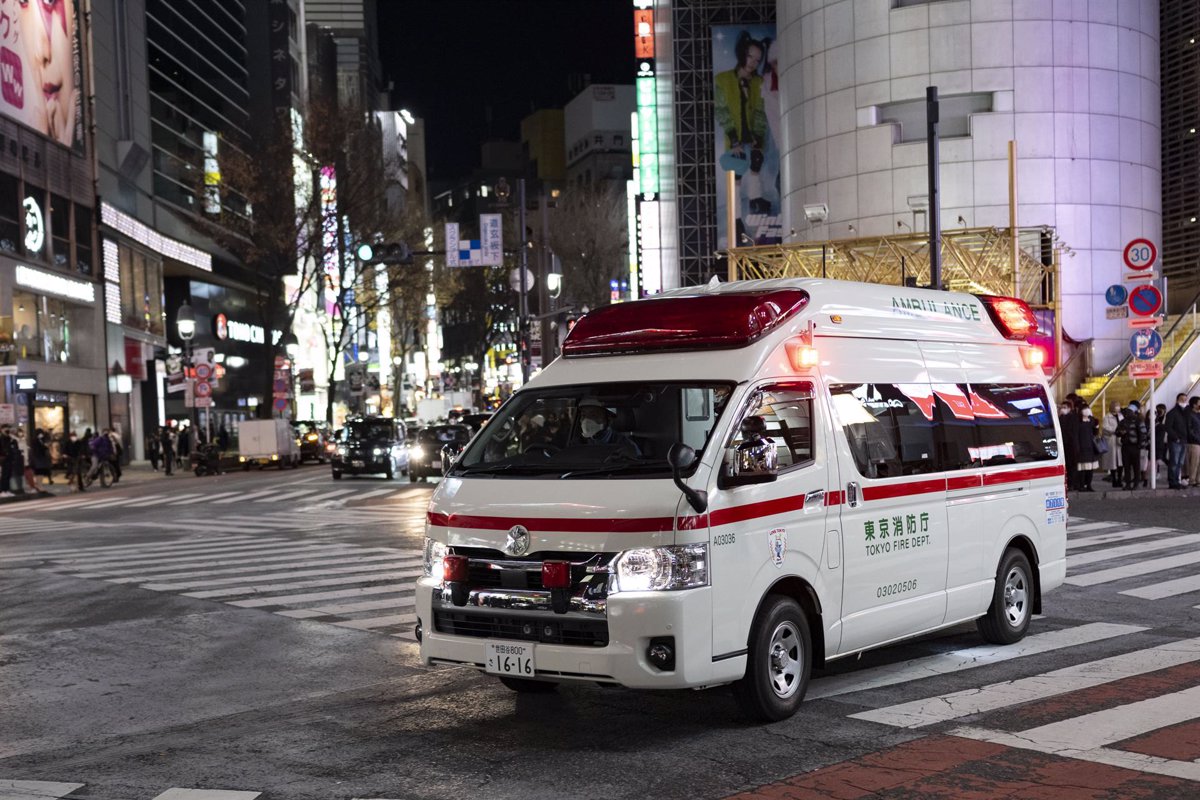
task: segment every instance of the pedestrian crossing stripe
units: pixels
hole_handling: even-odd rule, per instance
[[[0,779],[0,800],[60,800],[69,796],[73,792],[86,786],[84,783],[71,783],[25,780],[10,780]],[[237,790],[174,787],[154,796],[153,800],[254,800],[262,796],[262,792]],[[368,800],[354,797],[352,800]]]
[[[1054,696],[1200,660],[1200,639],[1188,639],[1064,668],[1025,678],[992,684],[979,688],[950,693],[851,714],[851,718],[864,720],[901,728],[915,729]],[[1200,717],[1200,705],[1193,710]]]

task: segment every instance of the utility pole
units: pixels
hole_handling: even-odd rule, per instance
[[[941,288],[941,237],[940,214],[939,163],[939,151],[937,127],[939,120],[938,90],[936,86],[928,86],[926,97],[927,141],[929,212],[930,236],[929,242],[930,254],[930,288],[937,290]]]
[[[518,332],[520,346],[519,355],[523,384],[528,382],[530,378],[528,327],[528,279],[527,260],[528,244],[526,240],[526,181],[523,177],[518,180],[519,209],[518,214],[519,238],[520,253],[519,260],[519,309]]]

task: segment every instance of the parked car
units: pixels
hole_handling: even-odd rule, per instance
[[[414,442],[409,449],[409,478],[411,482],[422,480],[432,475],[442,475],[442,448],[449,445],[456,455],[470,440],[472,436],[471,429],[465,425],[449,424],[426,426],[418,431]]]
[[[460,424],[464,425],[471,429],[472,434],[478,433],[493,415],[490,411],[486,413],[471,413],[463,415],[461,419]]]
[[[336,480],[341,478],[343,474],[382,474],[389,480],[410,470],[404,424],[395,418],[375,417],[362,417],[348,420],[332,457],[332,477]]]
[[[306,421],[293,421],[292,425],[300,442],[300,453],[302,462],[310,459],[315,460],[319,463],[325,463],[327,456],[327,444],[332,436],[328,424],[322,421],[304,420]]]

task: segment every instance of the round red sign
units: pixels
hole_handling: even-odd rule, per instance
[[[227,317],[222,313],[218,313],[213,319],[213,324],[214,334],[218,340],[226,340],[228,336],[228,326]]]
[[[1128,303],[1131,310],[1135,315],[1144,317],[1154,315],[1162,307],[1162,294],[1155,286],[1147,284],[1137,287],[1131,291]]]
[[[1131,241],[1126,245],[1123,255],[1125,264],[1131,269],[1139,271],[1147,270],[1153,267],[1157,257],[1157,248],[1149,239],[1139,238]]]

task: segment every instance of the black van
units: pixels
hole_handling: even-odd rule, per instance
[[[397,419],[382,417],[358,417],[347,421],[332,457],[332,477],[340,480],[343,474],[382,474],[389,480],[409,470],[408,450],[406,445],[404,424]]]

